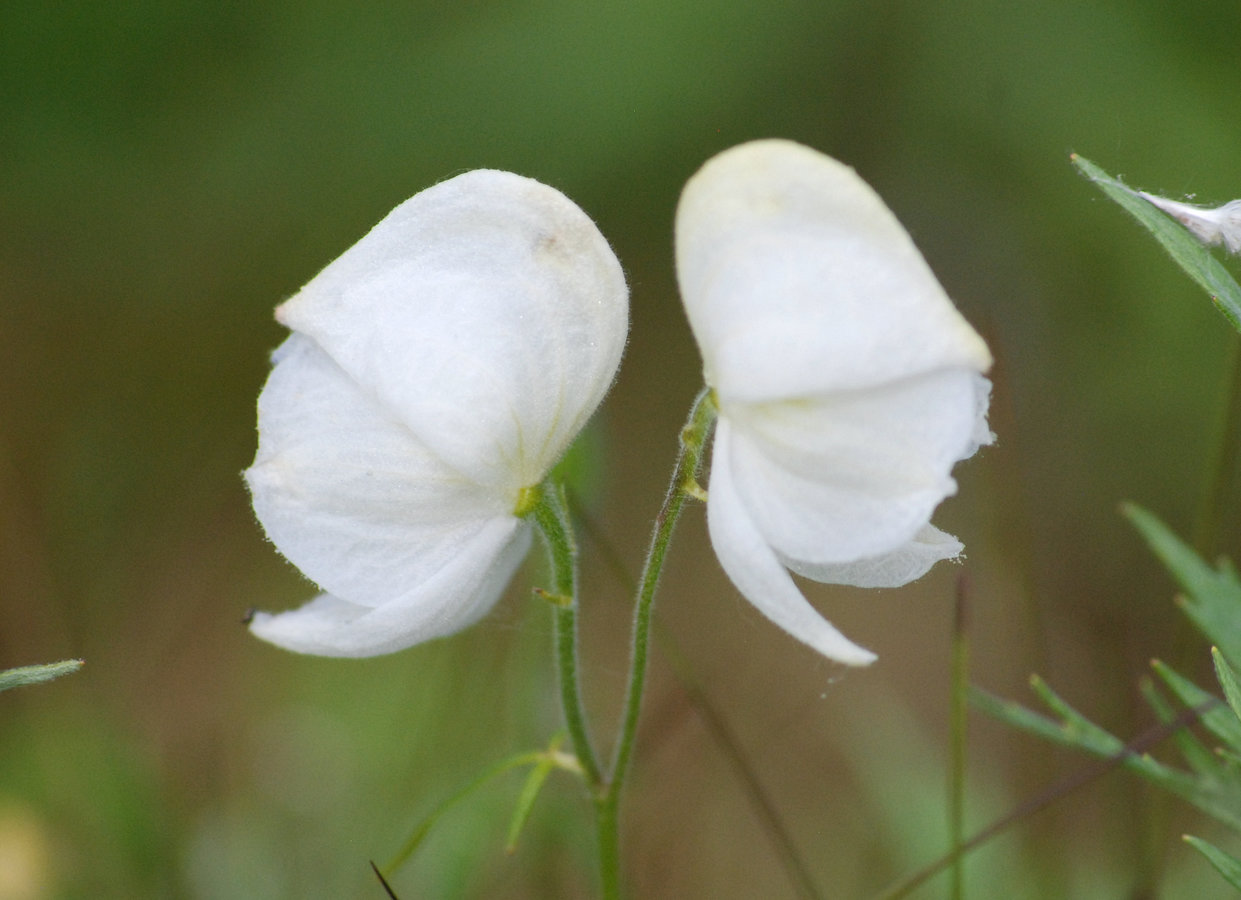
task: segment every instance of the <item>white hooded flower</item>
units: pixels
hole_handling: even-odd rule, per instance
[[[708,522],[711,539],[722,566],[740,592],[776,624],[827,656],[849,664],[868,664],[875,656],[844,638],[804,598],[785,568],[821,582],[874,587],[902,585],[924,574],[937,560],[958,557],[962,544],[928,523],[939,501],[956,492],[951,467],[993,439],[985,423],[991,357],[984,342],[954,308],[903,228],[875,193],[851,169],[811,149],[786,141],[769,140],[740,145],[712,159],[686,184],[676,221],[678,276],[689,320],[704,358],[705,375],[719,409],[709,487]]]
[[[519,515],[525,489],[538,485],[601,401],[620,361],[627,330],[627,289],[617,259],[588,216],[555,189],[510,173],[481,169],[436,185],[405,202],[276,311],[278,320],[294,332],[274,354],[274,368],[259,399],[259,448],[247,477],[256,514],[278,549],[326,592],[297,611],[255,615],[250,628],[259,637],[289,649],[318,655],[360,657],[391,652],[465,628],[490,610],[530,546],[532,529]]]

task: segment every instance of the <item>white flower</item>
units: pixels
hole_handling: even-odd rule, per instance
[[[360,657],[391,652],[465,628],[490,610],[530,546],[532,529],[519,515],[526,490],[539,484],[601,401],[620,361],[627,330],[627,292],[622,271],[607,243],[586,215],[558,191],[513,173],[473,171],[425,190],[403,204],[276,311],[278,320],[294,332],[274,354],[274,368],[259,399],[259,448],[247,477],[256,514],[278,549],[326,592],[294,612],[254,615],[250,629],[259,637],[289,649],[318,655]]]
[[[985,423],[991,358],[986,345],[954,308],[900,224],[873,191],[850,168],[796,143],[771,140],[740,145],[713,158],[687,183],[676,215],[677,269],[681,292],[719,411],[709,486],[708,527],[720,563],[738,590],[772,621],[829,658],[860,665],[875,659],[820,617],[796,586],[785,567],[816,581],[874,587],[902,585],[924,574],[936,561],[960,555],[961,543],[928,524],[937,503],[955,492],[951,466],[993,439]]]

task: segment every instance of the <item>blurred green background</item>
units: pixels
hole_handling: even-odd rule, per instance
[[[239,622],[248,607],[292,607],[314,590],[262,540],[239,475],[254,453],[254,401],[281,333],[270,311],[405,197],[474,166],[515,170],[561,188],[595,219],[625,265],[633,295],[631,340],[622,373],[599,418],[590,516],[635,571],[700,369],[675,290],[670,230],[680,185],[709,155],[751,137],[791,137],[848,161],[884,196],[997,357],[992,423],[1000,442],[958,470],[961,491],[936,518],[967,544],[975,683],[1023,699],[1027,674],[1038,670],[1071,702],[1122,735],[1149,725],[1134,688],[1150,657],[1190,653],[1207,685],[1206,649],[1183,641],[1170,584],[1115,511],[1120,499],[1137,499],[1188,533],[1219,425],[1228,326],[1143,233],[1069,167],[1071,150],[1149,190],[1219,202],[1241,195],[1241,119],[1234,77],[1241,4],[1176,0],[999,1],[475,0],[411,3],[8,0],[0,5],[0,667],[84,656],[79,675],[0,696],[0,898],[381,898],[366,860],[387,860],[422,814],[488,763],[543,743],[558,726],[546,610],[528,596],[541,562],[534,558],[494,614],[465,634],[386,658],[355,662],[296,657],[252,640]],[[657,612],[726,721],[825,897],[864,897],[943,852],[949,643],[956,568],[945,565],[908,589],[870,593],[817,586],[807,589],[831,620],[881,658],[870,670],[842,672],[776,630],[735,595],[710,555],[699,509],[690,509],[675,543]],[[625,865],[634,898],[796,897],[766,829],[664,661],[657,658],[623,823]],[[973,897],[1225,897],[1222,881],[1178,837],[1187,828],[1230,847],[1227,836],[1115,773],[1021,824],[970,860]],[[500,849],[519,779],[511,777],[454,812],[393,884],[403,898],[588,897],[593,887],[589,809],[573,782],[554,778],[514,856]],[[972,720],[969,832],[1088,762],[978,718]],[[588,701],[605,740],[622,691],[630,600],[594,545],[586,544],[583,614]],[[1241,550],[1233,502],[1221,551]]]

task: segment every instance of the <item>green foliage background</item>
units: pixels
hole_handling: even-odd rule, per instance
[[[959,469],[961,492],[936,519],[968,545],[976,683],[1019,698],[1030,670],[1117,734],[1148,724],[1133,685],[1150,656],[1185,653],[1170,583],[1115,511],[1129,497],[1187,533],[1215,434],[1229,328],[1151,241],[1068,166],[1071,149],[1148,190],[1221,202],[1241,195],[1241,122],[1233,80],[1241,5],[1205,0],[1081,0],[1077,2],[741,0],[473,0],[399,3],[10,0],[0,6],[0,667],[84,656],[79,675],[0,696],[0,898],[381,897],[365,861],[390,856],[419,816],[489,762],[542,743],[557,724],[546,611],[528,597],[537,559],[490,618],[466,634],[388,658],[350,662],[294,657],[253,641],[239,623],[247,607],[291,607],[313,590],[262,541],[239,476],[254,451],[254,401],[281,333],[270,311],[402,199],[470,167],[509,168],[561,188],[593,216],[624,262],[634,295],[632,337],[622,373],[599,418],[585,505],[632,572],[671,465],[675,435],[699,383],[698,360],[676,296],[670,231],[680,185],[709,155],[751,137],[791,137],[849,161],[891,205],[997,357],[992,423],[1000,444]],[[881,658],[870,671],[840,672],[768,625],[725,582],[692,509],[676,541],[657,613],[731,727],[827,897],[864,897],[942,852],[952,566],[898,592],[809,588],[826,615]],[[794,897],[769,838],[666,665],[658,661],[624,822],[627,872],[635,897]],[[1226,896],[1219,878],[1177,838],[1188,827],[1229,849],[1228,838],[1118,773],[1060,803],[974,856],[968,872],[974,896],[1049,897]],[[499,850],[518,780],[487,790],[450,818],[393,885],[407,897],[579,897],[591,891],[589,815],[573,784],[555,778],[514,857]],[[971,740],[971,831],[1082,763],[1080,759],[979,719]],[[587,544],[584,613],[589,701],[605,734],[621,697],[629,601],[598,549]],[[1210,685],[1209,658],[1188,642],[1190,660]],[[1224,551],[1237,556],[1237,516],[1231,516]]]

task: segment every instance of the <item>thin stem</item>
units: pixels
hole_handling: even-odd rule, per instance
[[[1226,365],[1227,386],[1217,443],[1212,454],[1211,463],[1207,469],[1208,479],[1203,488],[1194,523],[1193,546],[1200,556],[1209,559],[1217,552],[1218,537],[1228,494],[1236,476],[1241,452],[1241,335],[1234,333],[1229,336]]]
[[[592,788],[597,790],[603,781],[602,772],[590,739],[581,697],[577,673],[578,664],[576,606],[556,607],[554,614],[556,641],[556,653],[560,675],[561,696],[566,724],[574,750],[582,766],[584,776]]]
[[[969,646],[968,624],[969,618],[969,595],[967,579],[963,576],[958,579],[955,601],[951,653],[951,757],[949,823],[950,846],[956,857],[952,866],[950,896],[955,900],[962,900],[964,893],[964,860],[960,854],[963,843],[963,837],[968,695]]]
[[[740,742],[691,672],[689,663],[679,650],[669,632],[658,621],[654,623],[654,634],[660,651],[678,679],[690,705],[695,711],[716,743],[718,749],[732,767],[754,810],[772,842],[795,891],[802,900],[821,900],[822,895],[778,811],[743,752]]]
[[[1152,727],[1136,737],[1115,754],[1080,770],[1020,805],[943,856],[886,889],[877,896],[875,900],[902,900],[919,887],[972,851],[1013,826],[1122,765],[1130,758],[1147,752],[1180,729],[1194,723],[1206,712],[1221,702],[1213,698],[1196,707],[1181,712],[1175,719]]]
[[[1211,561],[1220,551],[1220,536],[1225,515],[1236,479],[1241,451],[1241,335],[1233,331],[1228,337],[1214,442],[1204,471],[1205,475],[1195,509],[1192,528],[1192,546],[1200,557]],[[1173,796],[1165,792],[1155,792],[1147,802],[1146,816],[1141,817],[1138,829],[1145,851],[1138,856],[1143,868],[1139,874],[1138,885],[1151,891],[1161,882],[1168,865],[1170,848],[1166,839],[1173,813]],[[1200,637],[1187,618],[1178,617],[1169,636],[1171,645],[1170,658],[1178,669],[1200,658]]]
[[[658,648],[680,684],[688,702],[707,729],[721,754],[730,765],[770,838],[794,889],[803,900],[820,900],[822,895],[778,811],[749,762],[739,741],[694,674],[690,662],[681,651],[674,637],[659,620],[652,621],[652,631]],[[593,543],[607,566],[626,592],[637,595],[637,582],[597,523],[568,490],[569,507],[588,541]]]
[[[619,798],[633,752],[646,676],[654,598],[665,558],[679,514],[687,497],[704,498],[704,494],[697,480],[707,439],[717,412],[710,390],[705,389],[697,397],[680,437],[680,449],[671,481],[662,506],[656,518],[650,545],[640,580],[634,620],[628,688],[610,778],[597,800],[600,872],[605,900],[615,900],[620,896],[619,879],[618,816]]]
[[[541,487],[527,515],[535,522],[547,548],[553,576],[553,590],[539,592],[552,603],[555,631],[555,646],[563,713],[573,750],[581,766],[583,774],[592,791],[597,794],[602,788],[604,779],[590,737],[580,691],[578,675],[577,624],[577,550],[562,493],[558,487],[546,485]]]

